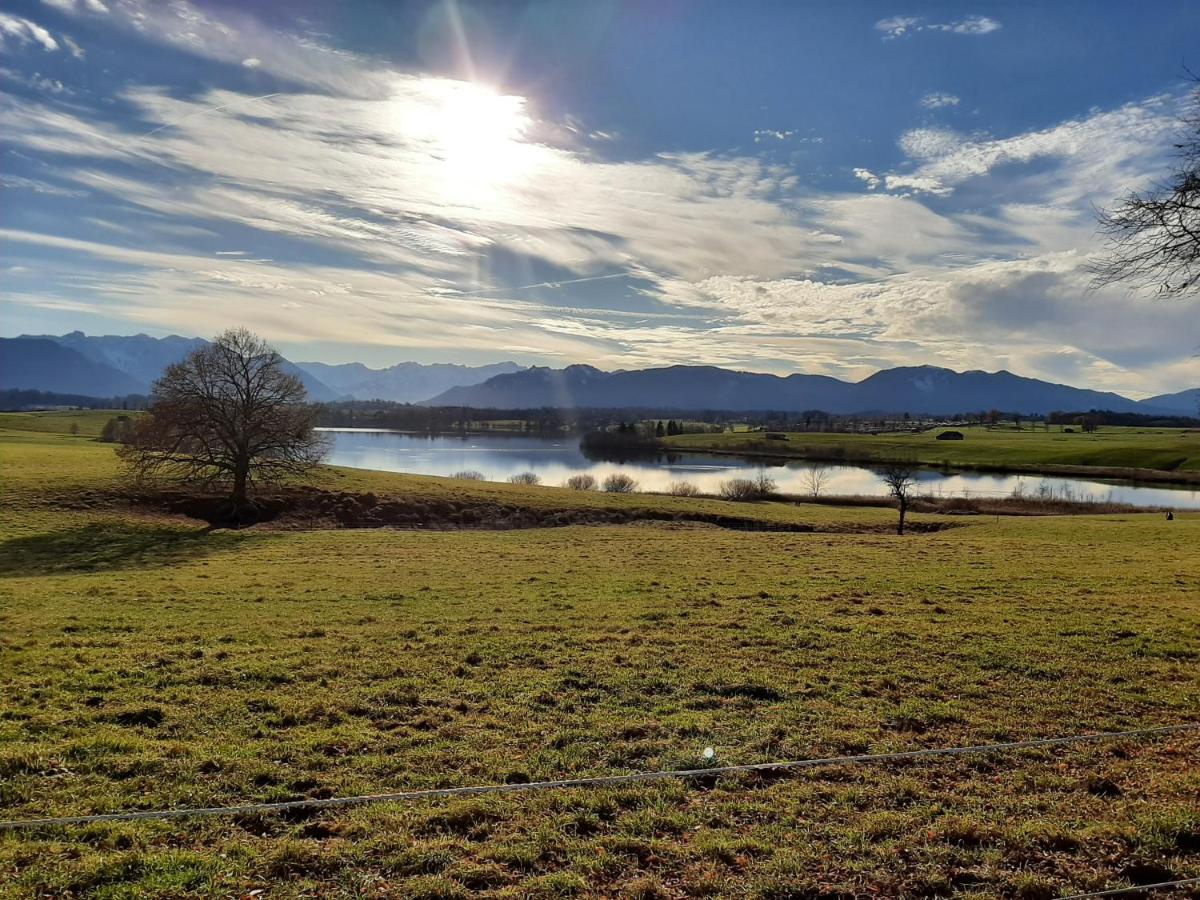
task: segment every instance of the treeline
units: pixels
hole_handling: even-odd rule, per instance
[[[374,401],[337,401],[319,405],[318,427],[388,429],[424,433],[449,433],[482,430],[498,430],[531,433],[575,433],[636,428],[634,423],[648,423],[652,433],[661,422],[663,435],[712,430],[719,423],[735,422],[755,425],[778,421],[789,414],[763,413],[746,413],[718,410],[680,411],[651,408],[567,409],[545,407],[498,409],[452,406],[426,406],[378,400]],[[821,413],[821,417],[824,422],[833,418]]]
[[[648,423],[655,433],[662,424],[662,436],[710,430],[717,426],[733,423],[782,431],[855,431],[879,419],[874,416],[840,416],[817,410],[795,411],[734,411],[715,408],[683,411],[671,408],[642,407],[569,409],[547,407],[498,409],[452,406],[427,406],[387,401],[339,401],[320,404],[319,426],[373,428],[433,433],[492,429],[533,433],[588,432],[634,427],[634,423]]]
[[[1046,423],[1054,425],[1077,425],[1095,428],[1107,425],[1113,426],[1174,428],[1185,428],[1200,427],[1200,418],[1180,415],[1165,415],[1119,412],[1104,410],[1090,410],[1086,412],[1073,412],[1053,411],[1046,416]]]
[[[141,410],[149,406],[150,398],[144,395],[128,395],[113,397],[96,397],[73,394],[66,394],[26,389],[0,389],[0,411],[24,411],[61,408]]]

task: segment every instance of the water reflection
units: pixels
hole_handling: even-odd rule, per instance
[[[625,472],[637,480],[642,490],[666,490],[671,481],[688,480],[705,492],[716,492],[721,482],[732,477],[754,477],[764,462],[701,453],[675,454],[618,461],[589,459],[580,451],[577,437],[551,437],[494,434],[434,435],[355,429],[328,429],[333,438],[331,464],[356,468],[445,476],[464,470],[477,470],[488,480],[503,481],[520,472],[534,471],[544,484],[557,485],[572,475],[588,473],[600,481],[614,472]],[[1008,496],[1018,489],[1033,495],[1043,485],[1059,494],[1140,505],[1200,509],[1200,493],[1197,489],[1122,484],[1075,478],[942,471],[931,469],[919,472],[921,492],[951,496]],[[883,495],[887,493],[876,471],[858,465],[829,465],[823,487],[824,494]],[[764,464],[781,492],[801,494],[808,492],[810,463],[802,461],[773,461]]]

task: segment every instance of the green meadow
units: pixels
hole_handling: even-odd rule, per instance
[[[111,446],[93,440],[108,414],[83,414],[77,436],[67,416],[0,416],[0,819],[244,803],[696,767],[706,746],[725,764],[992,742],[1200,721],[1200,514],[1043,517],[913,516],[955,526],[919,535],[853,531],[894,521],[891,509],[600,494],[334,469],[319,473],[319,487],[440,501],[712,511],[819,528],[814,533],[748,532],[676,521],[478,532],[259,526],[235,532],[121,503],[111,495],[122,476]],[[804,773],[394,804],[289,816],[258,815],[0,831],[0,897],[405,897],[668,897],[847,898],[865,896],[1039,898],[1200,875],[1200,732],[1158,738]],[[1058,458],[1127,466],[1183,454],[1177,468],[1200,468],[1196,435],[1036,435]],[[931,444],[931,453],[1023,453],[1003,436],[971,432],[961,445]]]
[[[1118,471],[1112,473],[1152,480],[1200,481],[1200,429],[1102,427],[1093,434],[1063,432],[1057,425],[1049,431],[1031,429],[1028,425],[1019,431],[1011,426],[938,429],[920,433],[851,434],[802,432],[786,434],[786,440],[768,440],[763,432],[730,432],[718,434],[686,434],[663,439],[668,446],[681,450],[696,450],[787,457],[871,462],[912,459],[925,465],[984,468],[1015,471],[1076,472],[1102,477],[1104,470],[1147,470],[1138,472]],[[937,440],[937,433],[953,429],[965,434],[962,441]]]

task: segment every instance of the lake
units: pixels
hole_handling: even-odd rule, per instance
[[[632,461],[599,461],[587,458],[580,450],[578,436],[550,437],[500,434],[434,435],[367,429],[321,429],[334,438],[329,463],[354,468],[443,476],[466,470],[478,471],[490,481],[506,481],[510,476],[527,471],[538,473],[543,484],[558,485],[571,475],[588,473],[600,481],[613,472],[625,472],[637,480],[642,490],[664,491],[672,480],[688,480],[704,491],[715,493],[724,479],[756,476],[763,462],[728,456],[697,453],[673,454]],[[1077,478],[973,472],[946,472],[935,468],[919,472],[920,492],[956,496],[1008,496],[1019,488],[1032,495],[1044,484],[1059,494],[1067,492],[1076,499],[1109,500],[1137,505],[1200,509],[1200,489],[1185,487],[1151,486]],[[887,491],[876,471],[859,465],[830,465],[822,493],[832,495],[885,495]],[[765,466],[781,493],[808,493],[807,473],[813,464],[792,460],[786,464]]]

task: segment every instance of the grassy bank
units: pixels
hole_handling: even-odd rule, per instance
[[[1200,483],[1200,430],[1105,427],[1093,434],[974,427],[961,429],[966,439],[959,441],[942,441],[935,437],[943,428],[920,434],[854,434],[788,433],[785,440],[770,440],[761,432],[680,435],[663,439],[668,447],[681,450],[869,463],[911,458],[925,465],[1067,475],[1071,474],[1159,482]]]
[[[740,533],[706,526],[658,524],[473,532],[350,530],[210,532],[187,520],[60,504],[64,492],[101,494],[117,473],[111,448],[76,436],[0,430],[0,818],[322,796],[657,769],[695,764],[705,745],[735,763],[1114,729],[1200,719],[1200,515],[981,520],[929,535]],[[111,825],[0,835],[0,896],[238,896],[260,888],[268,897],[679,896],[821,897],[969,895],[1037,898],[1200,873],[1199,738],[1191,737],[809,774],[797,778],[723,781],[708,789],[677,784],[375,807],[288,819],[249,817]],[[603,495],[334,470],[323,477],[342,488],[422,497],[495,495],[528,503],[699,504],[769,517],[835,516],[841,521],[891,521],[893,511]]]

